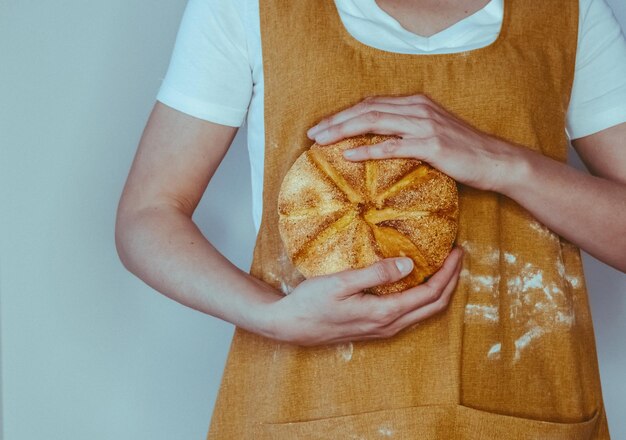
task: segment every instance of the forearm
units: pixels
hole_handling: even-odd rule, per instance
[[[173,207],[159,206],[119,215],[116,227],[116,243],[120,257],[126,268],[159,292],[184,305],[232,323],[253,332],[266,335],[268,328],[267,319],[263,312],[263,306],[282,297],[278,292],[235,266],[222,255],[206,239],[190,218]]]
[[[511,198],[525,208],[542,223],[553,231],[600,260],[625,273],[626,270],[626,185],[580,171],[570,166],[528,149],[518,148],[518,154],[511,156],[510,171],[495,190]]]

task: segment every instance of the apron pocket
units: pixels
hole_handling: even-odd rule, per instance
[[[509,439],[534,440],[539,438],[543,440],[584,440],[591,439],[596,430],[596,426],[600,410],[596,411],[589,420],[573,423],[562,423],[543,421],[499,414],[475,409],[460,405],[434,405],[391,409],[305,421],[278,423],[257,423],[254,428],[254,440],[305,440],[350,439],[359,440],[380,439],[413,440],[417,438],[421,440],[446,438],[468,440]]]

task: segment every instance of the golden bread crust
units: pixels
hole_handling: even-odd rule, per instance
[[[370,288],[367,292],[381,295],[399,292],[420,284],[440,268],[452,248],[458,228],[458,195],[456,181],[423,161],[415,159],[389,159],[354,162],[343,159],[342,152],[347,149],[381,142],[393,136],[369,134],[348,138],[331,145],[314,144],[297,159],[284,177],[278,197],[279,232],[288,254],[295,267],[307,278],[368,266],[384,258],[409,255],[415,263],[413,271],[406,277],[396,282]]]

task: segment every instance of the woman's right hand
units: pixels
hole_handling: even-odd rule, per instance
[[[414,264],[410,258],[389,258],[362,269],[348,270],[329,275],[310,278],[302,282],[288,295],[267,305],[266,311],[270,314],[271,329],[270,334],[273,339],[297,345],[310,346],[371,339],[386,338],[445,309],[457,283],[460,271],[462,250],[456,246],[445,260],[441,268],[424,283],[399,293],[380,296],[361,292],[367,288],[396,281],[409,274]],[[401,271],[395,262],[404,262],[408,265]]]

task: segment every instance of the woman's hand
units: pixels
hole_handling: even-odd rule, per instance
[[[411,272],[413,265],[411,258],[390,258],[361,269],[349,270],[325,276],[313,277],[302,282],[288,295],[267,305],[265,310],[271,317],[271,338],[289,343],[306,346],[391,337],[403,329],[427,318],[445,309],[457,283],[461,266],[462,249],[456,246],[448,256],[441,268],[424,283],[399,293],[380,296],[362,293],[363,289],[399,280]]]
[[[460,182],[479,189],[498,191],[516,174],[516,159],[525,149],[480,131],[448,112],[424,94],[398,97],[369,97],[357,104],[321,121],[306,133],[319,144],[334,143],[344,138],[367,133],[374,133],[401,136],[375,145],[359,147],[344,152],[344,158],[354,161],[389,158],[413,158],[422,160]]]

